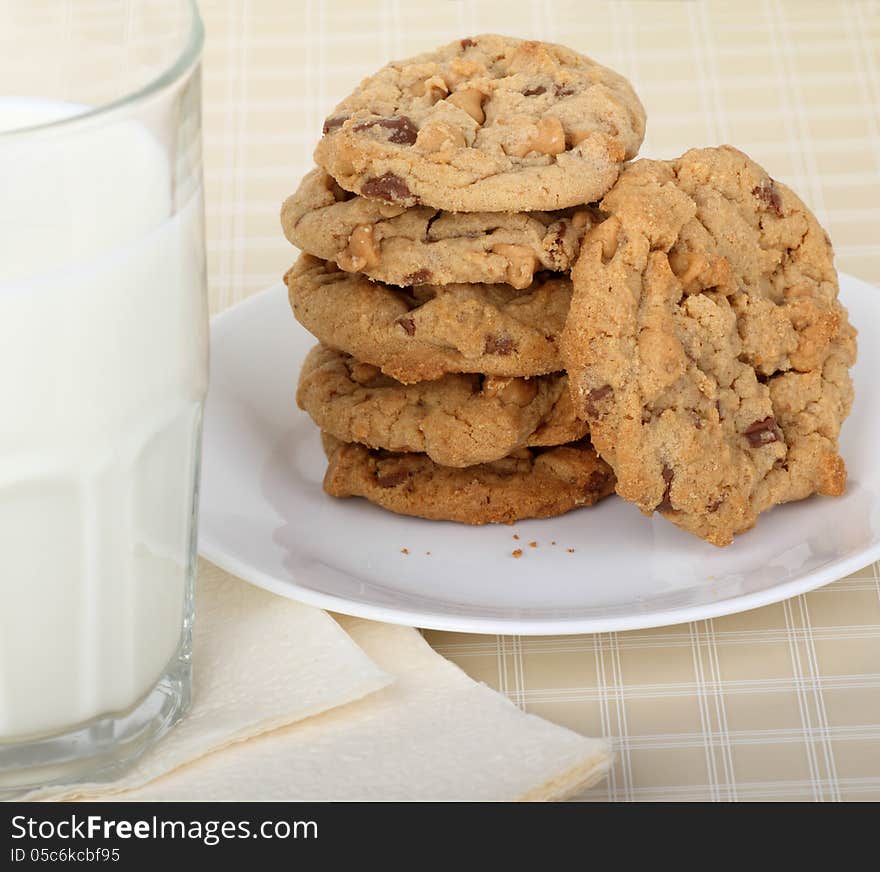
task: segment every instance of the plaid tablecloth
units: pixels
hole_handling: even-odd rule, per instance
[[[308,0],[201,0],[208,35],[204,66],[205,140],[210,294],[215,313],[277,281],[296,256],[279,231],[278,207],[308,169],[324,115],[365,74],[387,62],[462,36],[492,32],[563,42],[619,70],[632,80],[648,111],[648,131],[641,155],[672,158],[689,147],[731,142],[800,194],[832,235],[840,268],[880,285],[880,2],[815,0],[709,2],[529,2]],[[876,564],[814,593],[744,614],[647,631],[560,637],[499,637],[427,632],[430,643],[473,676],[501,690],[523,708],[584,733],[611,737],[619,756],[610,780],[580,798],[632,800],[880,800],[880,571]]]

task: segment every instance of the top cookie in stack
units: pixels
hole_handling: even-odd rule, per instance
[[[454,42],[434,52],[390,64],[365,81],[327,119],[314,159],[347,191],[401,206],[425,205],[455,212],[553,210],[596,201],[612,187],[622,163],[636,154],[644,135],[645,113],[636,95],[624,77],[565,47],[486,34]]]
[[[295,315],[321,342],[303,367],[298,399],[322,429],[331,463],[324,485],[334,495],[361,495],[397,512],[476,523],[551,515],[594,502],[613,488],[613,475],[586,440],[587,426],[572,406],[558,347],[571,299],[570,273],[585,232],[602,218],[590,205],[607,192],[642,141],[645,121],[643,107],[625,78],[562,46],[489,35],[460,40],[431,53],[390,64],[365,81],[329,115],[315,153],[317,165],[282,207],[285,236],[305,252],[286,278]]]

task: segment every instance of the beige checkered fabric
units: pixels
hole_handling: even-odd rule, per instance
[[[296,255],[279,231],[278,206],[311,164],[312,150],[327,111],[363,76],[393,57],[404,57],[457,37],[491,31],[564,42],[619,70],[632,79],[649,113],[643,156],[674,157],[689,147],[729,142],[745,150],[810,204],[834,241],[840,268],[880,285],[880,2],[809,0],[721,3],[687,2],[476,2],[468,0],[358,2],[354,0],[201,0],[208,33],[204,70],[209,273],[212,307],[217,312],[279,280]],[[580,797],[586,800],[880,800],[880,573],[876,564],[817,592],[741,615],[648,631],[564,637],[494,637],[427,632],[435,648],[527,710],[579,731],[612,738],[619,756],[609,781]]]

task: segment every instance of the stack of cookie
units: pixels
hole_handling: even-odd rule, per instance
[[[744,155],[728,147],[689,152],[678,161],[628,163],[643,139],[645,115],[637,96],[623,77],[564,47],[481,35],[384,68],[361,84],[328,118],[314,156],[318,165],[282,207],[285,236],[305,252],[286,277],[295,316],[320,341],[303,366],[297,400],[322,430],[329,466],[323,486],[332,496],[361,496],[394,512],[476,524],[556,515],[616,491],[649,514],[656,512],[715,544],[726,544],[775,502],[843,491],[845,473],[836,436],[853,398],[848,372],[855,356],[854,333],[840,304],[829,241],[804,204]]]
[[[325,123],[313,170],[284,205],[281,219],[288,239],[306,252],[286,277],[295,317],[320,340],[303,367],[297,400],[323,431],[329,465],[324,488],[335,496],[362,496],[395,512],[475,524],[554,515],[593,503],[613,491],[613,474],[589,444],[586,423],[574,410],[558,346],[571,299],[570,273],[584,234],[600,217],[588,204],[600,198],[617,178],[622,162],[636,153],[644,132],[644,111],[628,83],[619,75],[566,48],[494,36],[459,40],[437,51],[385,67],[339,105]]]

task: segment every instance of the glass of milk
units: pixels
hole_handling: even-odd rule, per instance
[[[4,0],[0,5],[0,798],[48,784],[110,780],[117,776],[184,716],[190,700],[190,650],[202,408],[206,391],[208,344],[200,138],[200,57],[204,32],[194,3],[190,0]]]

